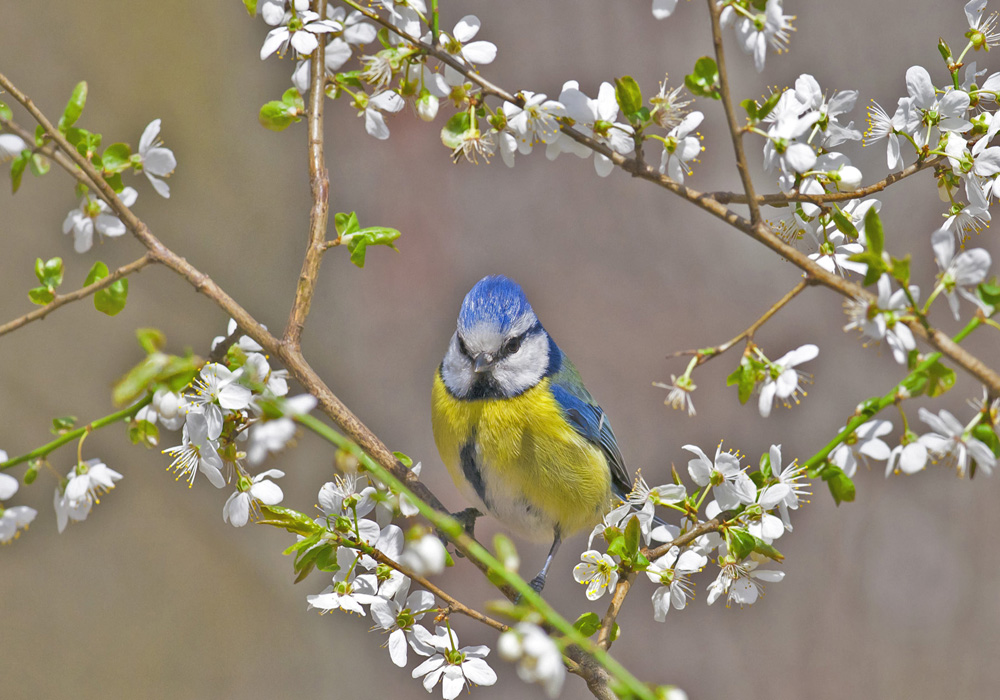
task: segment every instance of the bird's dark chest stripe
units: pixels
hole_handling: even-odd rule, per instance
[[[476,455],[475,440],[474,437],[464,445],[460,452],[460,458],[463,474],[481,500],[489,507],[489,502],[486,495],[486,488],[482,473],[476,461]]]

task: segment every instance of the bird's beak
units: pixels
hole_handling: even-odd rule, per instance
[[[473,370],[478,374],[489,370],[493,365],[495,361],[492,355],[485,353],[478,353],[473,360]]]

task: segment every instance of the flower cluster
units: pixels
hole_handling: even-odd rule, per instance
[[[779,54],[787,51],[789,43],[789,32],[794,30],[791,23],[795,16],[783,14],[782,0],[767,0],[766,4],[749,0],[718,0],[717,4],[720,9],[720,26],[725,27],[733,26],[738,44],[745,54],[752,55],[757,72],[763,71],[768,48]],[[672,15],[676,8],[679,0],[652,0],[652,14],[657,19],[663,19]]]
[[[26,530],[37,514],[36,510],[27,506],[6,506],[2,503],[15,495],[19,488],[19,483],[17,479],[7,474],[0,472],[0,544],[7,544],[19,536],[22,529]],[[5,462],[9,458],[4,450],[0,450],[0,462]]]
[[[486,646],[460,647],[456,634],[448,627],[438,626],[433,634],[421,622],[426,615],[439,613],[434,596],[426,590],[411,591],[412,580],[400,568],[418,575],[433,575],[443,572],[446,555],[443,544],[435,535],[423,533],[417,528],[407,534],[390,520],[398,513],[410,516],[416,512],[402,500],[396,500],[377,480],[362,474],[347,474],[323,485],[317,498],[321,514],[315,522],[322,527],[309,537],[304,537],[291,549],[299,553],[297,567],[304,571],[314,565],[335,573],[331,584],[318,594],[306,596],[309,607],[324,613],[339,610],[363,616],[370,610],[376,629],[388,635],[386,643],[392,663],[406,668],[410,651],[425,659],[412,670],[413,678],[422,678],[423,687],[430,692],[440,681],[444,699],[455,698],[468,685],[493,685],[497,676],[484,659],[490,651]],[[374,549],[373,556],[359,551],[362,546]]]
[[[144,173],[156,192],[166,199],[170,197],[169,185],[162,179],[170,176],[178,165],[172,150],[163,146],[159,137],[161,119],[154,119],[146,128],[141,136],[137,153],[131,154],[127,144],[115,144],[104,152],[104,172],[119,176],[122,171],[129,168]],[[73,234],[75,252],[84,253],[92,247],[95,233],[100,236],[119,237],[126,233],[126,227],[102,199],[87,193],[83,197],[78,207],[70,211],[63,222],[63,234]],[[137,190],[129,186],[118,187],[118,197],[126,207],[133,207],[138,197]],[[117,147],[119,152],[112,154],[108,152]]]
[[[288,398],[287,371],[272,368],[261,347],[246,335],[236,339],[237,326],[230,320],[227,336],[217,337],[213,343],[213,351],[230,336],[235,340],[225,353],[225,363],[211,362],[205,364],[186,391],[174,392],[161,388],[154,392],[151,403],[136,413],[135,428],[144,435],[158,435],[157,425],[169,430],[181,430],[181,443],[162,451],[173,458],[169,467],[191,487],[200,473],[217,489],[235,481],[236,488],[223,506],[223,519],[237,527],[243,526],[259,514],[261,506],[272,506],[282,502],[283,490],[272,480],[284,476],[283,472],[272,469],[253,475],[246,467],[260,465],[268,454],[282,450],[295,435],[294,416],[308,413],[315,405],[315,399],[307,395]],[[154,445],[159,437],[148,439]]]
[[[632,569],[644,571],[651,582],[658,585],[652,596],[654,620],[664,621],[670,609],[684,610],[695,589],[691,578],[714,560],[720,570],[708,589],[709,605],[726,593],[728,604],[751,605],[758,599],[765,582],[778,582],[784,577],[781,571],[757,568],[767,559],[782,559],[772,543],[792,528],[788,511],[797,509],[808,492],[804,468],[795,461],[783,464],[780,445],[773,445],[761,461],[761,469],[751,474],[739,453],[723,451],[720,443],[712,459],[696,445],[683,446],[695,456],[688,463],[688,474],[698,489],[690,495],[682,484],[676,483],[650,488],[640,476],[627,503],[612,511],[594,531],[579,564],[574,568],[574,579],[587,586],[586,597],[595,601],[617,585],[620,563],[627,562]],[[680,526],[669,523],[654,514],[655,505],[683,513]],[[684,536],[715,518],[724,523],[693,538]],[[592,549],[595,536],[601,535],[608,544],[606,553]],[[640,551],[639,543],[663,542],[668,544]],[[651,561],[643,554],[656,551],[657,557]],[[704,504],[705,521],[696,516]],[[629,530],[635,531],[630,544]]]

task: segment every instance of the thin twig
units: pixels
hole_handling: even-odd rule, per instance
[[[921,171],[938,165],[944,160],[944,156],[936,156],[931,158],[911,164],[899,172],[890,174],[883,179],[871,185],[849,192],[825,193],[821,195],[814,195],[798,193],[776,193],[757,196],[757,203],[778,206],[794,202],[812,203],[818,205],[862,198],[880,192],[896,182],[908,177]],[[705,195],[725,204],[730,203],[746,204],[747,200],[746,195],[729,192],[710,192]]]
[[[48,314],[65,305],[84,298],[101,290],[132,273],[140,270],[155,261],[147,254],[140,258],[111,272],[108,276],[70,293],[55,296],[51,302],[3,325],[0,325],[0,337],[16,330],[34,321],[45,318]]]
[[[473,619],[501,632],[508,631],[508,626],[476,610],[465,605],[424,577],[416,573],[392,559],[379,550],[374,550],[373,558],[408,577],[426,589],[438,598],[447,604],[450,610]]]
[[[740,341],[745,339],[748,343],[752,341],[755,332],[776,313],[793,299],[809,285],[814,283],[810,277],[802,280],[746,329],[728,341],[712,348],[680,351],[672,354],[671,357],[695,355],[697,359],[695,366],[699,366],[713,358],[724,353]]]
[[[759,205],[755,193],[751,174],[748,167],[742,139],[743,132],[738,126],[732,102],[720,23],[720,9],[716,0],[708,0],[709,11],[711,16],[711,28],[718,72],[720,83],[720,94],[727,120],[735,155],[738,172],[742,182],[750,212],[750,221],[755,224],[761,221]]]
[[[329,181],[324,152],[323,111],[326,98],[324,89],[326,80],[325,51],[325,42],[321,41],[310,57],[311,74],[307,125],[308,147],[308,164],[312,204],[309,223],[308,242],[293,302],[284,334],[283,343],[294,348],[298,348],[306,319],[309,313],[324,252],[329,210]],[[314,0],[312,9],[322,17],[326,16],[326,0]]]

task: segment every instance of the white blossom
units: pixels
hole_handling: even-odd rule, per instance
[[[942,228],[932,233],[931,242],[937,264],[941,271],[940,280],[955,319],[960,320],[958,293],[975,302],[976,296],[972,288],[984,281],[991,265],[991,257],[988,251],[981,248],[966,250],[955,256],[955,237],[949,230]]]
[[[490,650],[484,645],[459,647],[457,635],[449,629],[438,627],[437,633],[432,639],[437,652],[414,669],[412,673],[413,678],[423,677],[422,684],[429,693],[441,680],[443,700],[454,700],[468,684],[487,686],[493,685],[497,679],[496,674],[485,660]]]
[[[519,676],[524,682],[540,684],[550,698],[558,697],[565,680],[566,670],[559,648],[549,635],[537,625],[530,622],[519,622],[517,625],[500,635],[497,646],[498,653],[504,660],[518,663],[517,670]]]
[[[247,524],[251,513],[259,511],[258,502],[268,506],[280,503],[283,497],[282,489],[269,478],[282,478],[285,473],[279,470],[271,469],[254,476],[251,481],[244,478],[239,479],[237,491],[230,495],[224,506],[223,513],[224,522],[229,522],[235,527],[241,527]]]
[[[619,576],[616,562],[610,555],[594,550],[588,550],[581,554],[581,562],[573,568],[573,578],[579,583],[587,586],[586,597],[592,601],[601,598],[608,589],[612,589],[616,586]]]
[[[717,449],[714,462],[697,446],[690,444],[681,447],[698,456],[688,461],[688,470],[691,477],[699,486],[713,485],[713,494],[721,510],[730,510],[741,504],[750,504],[756,501],[757,488],[740,464],[739,457],[729,452],[723,452],[721,442]]]
[[[891,421],[878,419],[873,419],[857,427],[830,455],[830,462],[842,469],[848,477],[854,477],[859,461],[865,461],[869,458],[880,461],[887,460],[890,456],[891,448],[880,438],[891,432],[893,428]]]
[[[177,165],[176,158],[170,149],[163,147],[162,142],[159,138],[161,119],[154,119],[146,128],[141,136],[138,148],[142,170],[158,194],[165,198],[169,198],[170,194],[169,185],[161,179],[172,174]]]
[[[124,235],[127,229],[117,216],[111,213],[111,208],[102,200],[85,196],[78,208],[70,211],[64,221],[62,229],[64,234],[73,233],[74,239],[74,249],[79,253],[84,253],[92,247],[94,232],[110,237],[118,237]],[[118,196],[124,206],[131,207],[137,199],[138,193],[133,187],[125,187]]]
[[[761,387],[758,407],[761,415],[765,417],[769,416],[775,397],[788,407],[790,399],[798,403],[800,372],[794,368],[799,365],[814,359],[818,356],[818,346],[811,344],[807,344],[789,352],[768,366],[768,375]]]

